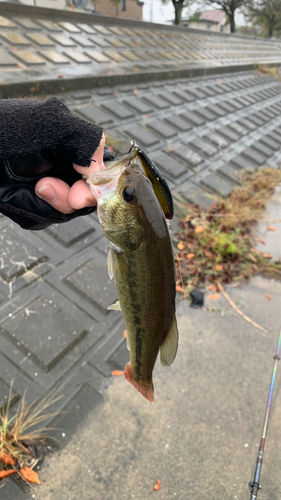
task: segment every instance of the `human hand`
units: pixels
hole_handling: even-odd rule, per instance
[[[112,161],[116,157],[105,147],[103,160],[103,152],[105,139],[99,126],[86,121],[74,114],[60,101],[53,97],[45,101],[33,99],[9,99],[0,100],[0,113],[1,117],[0,136],[0,212],[11,219],[25,229],[40,230],[53,224],[67,222],[79,216],[90,214],[94,211],[96,202],[81,175],[103,168],[103,161]]]
[[[37,183],[35,187],[35,192],[38,197],[45,201],[58,211],[64,214],[71,214],[80,209],[87,207],[91,207],[97,204],[96,200],[87,185],[84,179],[77,180],[72,186],[70,186],[62,180],[54,177],[42,177]],[[96,171],[105,168],[104,161],[105,136],[103,134],[99,145],[92,157],[91,165],[88,167],[84,167],[74,164],[73,165],[74,168],[79,174],[87,176]]]

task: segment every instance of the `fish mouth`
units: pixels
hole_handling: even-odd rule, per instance
[[[131,152],[123,157],[119,160],[112,162],[108,162],[105,169],[100,170],[90,174],[91,175],[87,178],[87,182],[89,186],[91,191],[99,203],[100,198],[107,196],[111,194],[116,191],[119,179],[122,174],[130,164],[130,163],[136,156],[136,152]]]

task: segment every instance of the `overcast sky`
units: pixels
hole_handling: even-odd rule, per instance
[[[164,5],[162,4],[161,0],[144,0],[143,13],[143,20],[148,21],[152,21],[156,23],[165,23],[166,21],[174,19],[174,8],[171,0],[170,0],[168,4]],[[152,19],[150,18],[152,13]]]
[[[166,4],[164,6],[161,0],[144,0],[143,11],[143,21],[151,21],[155,23],[160,23],[165,24],[166,22],[174,19],[174,8],[171,0]],[[192,7],[183,10],[183,16],[189,15],[199,7],[195,3]],[[236,22],[239,24],[243,24],[244,18],[242,15],[237,13],[236,18]],[[206,7],[209,9],[212,7]]]

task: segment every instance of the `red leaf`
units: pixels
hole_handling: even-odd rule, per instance
[[[161,486],[160,479],[157,479],[157,481],[154,487],[154,491],[155,491],[159,490]]]
[[[18,471],[15,469],[11,469],[13,470],[0,471],[0,480]]]
[[[187,254],[187,256],[188,259],[192,259],[196,256],[195,255],[194,253],[191,253]]]
[[[264,294],[266,298],[270,301],[271,300],[271,296],[270,295],[265,293],[266,294]]]
[[[216,300],[219,299],[221,295],[218,293],[214,293],[216,294],[212,294],[208,296],[208,299],[212,300]]]
[[[270,254],[265,253],[264,252],[263,257],[269,259],[272,257],[272,254]]]
[[[268,230],[271,231],[276,231],[276,228],[271,226],[268,226]]]
[[[123,335],[124,338],[127,338],[127,330],[124,330]]]
[[[178,243],[177,247],[179,250],[183,250],[184,248],[184,244],[182,241]]]
[[[215,270],[218,271],[222,271],[223,270],[223,266],[218,264],[218,265],[215,266]]]
[[[258,238],[257,241],[263,244],[265,244],[265,241],[260,238]]]
[[[35,483],[40,485],[41,484],[38,474],[33,470],[26,466],[25,466],[20,469],[20,473],[25,480],[29,482]]]
[[[124,372],[121,370],[115,370],[111,372],[111,375],[114,376],[119,376],[123,375]]]
[[[6,464],[9,465],[16,465],[16,462],[12,456],[13,455],[6,454],[8,453],[2,453],[4,454],[0,454],[0,460]]]
[[[195,229],[195,233],[199,234],[200,233],[204,230],[202,226],[198,225]]]

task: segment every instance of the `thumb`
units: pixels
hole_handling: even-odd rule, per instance
[[[48,177],[44,177],[38,181],[35,187],[35,192],[37,196],[41,199],[45,201],[57,210],[65,214],[69,214],[75,211],[70,205],[68,200],[70,188],[69,185],[60,179]]]

